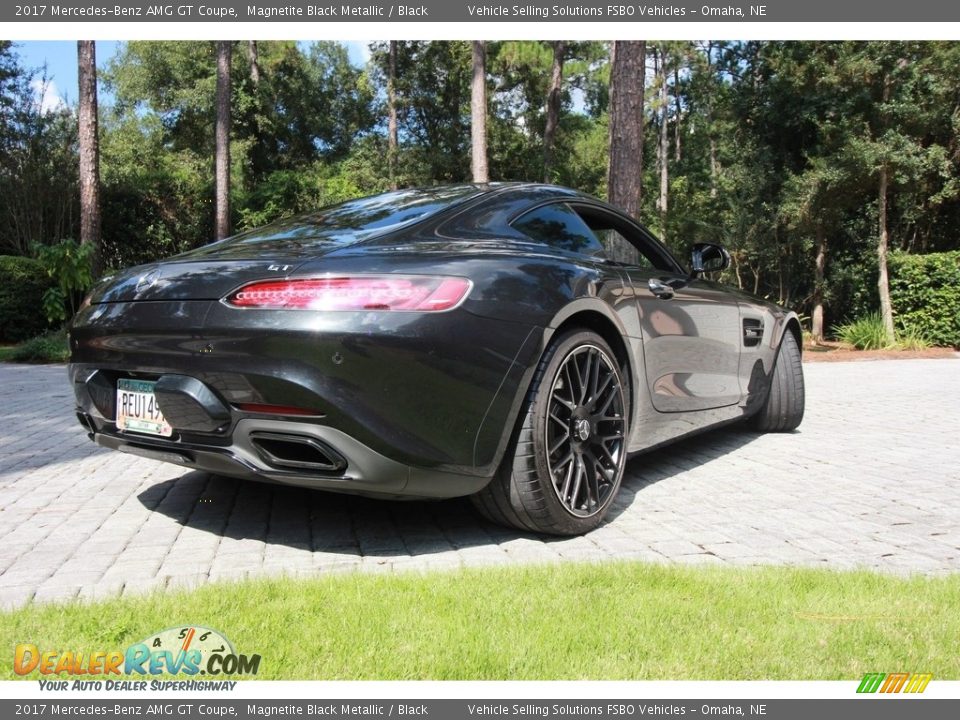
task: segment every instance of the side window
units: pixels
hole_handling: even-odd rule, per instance
[[[675,272],[677,268],[674,261],[666,250],[654,239],[625,220],[610,213],[591,206],[578,206],[576,210],[593,233],[600,238],[606,248],[610,248],[618,239],[638,249],[637,259],[630,265],[645,270],[656,270],[666,272]],[[608,252],[608,257],[612,254]]]
[[[604,249],[600,241],[583,219],[566,204],[551,204],[533,210],[523,215],[512,223],[514,228],[534,240],[559,249],[594,256],[604,256]]]
[[[611,227],[603,229],[595,229],[594,232],[600,239],[605,248],[611,248],[618,240],[622,243],[629,245],[629,241],[617,230]],[[648,256],[640,252],[634,265],[645,270],[653,270],[657,268]]]

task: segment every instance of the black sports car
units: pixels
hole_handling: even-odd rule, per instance
[[[404,190],[347,202],[234,236],[160,262],[123,271],[96,286],[71,326],[71,374],[80,421],[99,445],[218,474],[388,497],[472,497],[481,513],[498,522],[544,533],[583,533],[600,523],[618,491],[628,455],[719,424],[747,418],[759,430],[784,431],[798,427],[805,408],[798,319],[792,312],[702,277],[729,264],[729,255],[717,245],[694,245],[689,271],[640,225],[610,206],[573,190],[539,184],[489,184]],[[638,251],[635,263],[614,262],[605,249],[626,241]]]

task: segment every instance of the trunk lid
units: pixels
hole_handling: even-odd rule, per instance
[[[225,296],[232,290],[250,281],[285,276],[295,271],[303,262],[303,258],[279,257],[274,256],[268,259],[169,261],[127,269],[116,275],[106,278],[96,287],[91,295],[91,303],[167,300],[216,300]]]

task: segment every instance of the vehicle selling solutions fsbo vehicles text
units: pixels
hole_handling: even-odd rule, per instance
[[[636,17],[637,19],[659,17],[686,17],[690,15],[701,15],[707,17],[744,17],[745,13],[742,7],[702,5],[698,8],[690,8],[673,5],[609,4],[605,6],[591,7],[568,4],[543,5],[467,4],[468,16],[482,18],[535,17],[541,18],[560,17],[582,17],[613,18]],[[748,10],[750,16],[762,17],[767,15],[767,5],[749,5]]]

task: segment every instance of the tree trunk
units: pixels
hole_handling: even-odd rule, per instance
[[[96,278],[102,272],[102,261],[100,249],[101,216],[100,199],[97,83],[95,41],[78,41],[79,108],[78,113],[80,207],[81,219],[80,240],[82,244],[90,244],[94,247],[93,264],[93,273]]]
[[[882,163],[879,170],[878,195],[878,219],[879,233],[877,249],[878,265],[878,287],[881,309],[881,316],[887,343],[893,345],[896,341],[893,317],[893,312],[889,289],[887,257],[889,245],[888,216],[888,200],[889,166],[886,158]],[[882,98],[883,107],[888,106],[893,86],[893,77],[888,73],[884,78]],[[898,64],[902,68],[906,64],[906,59],[901,59]]]
[[[716,198],[718,193],[717,184],[717,178],[719,170],[717,158],[717,147],[716,139],[714,135],[714,97],[712,92],[707,99],[707,130],[709,141],[710,198]],[[716,67],[714,63],[712,55],[714,47],[713,42],[708,42],[706,50],[707,62],[707,72],[712,79],[715,80]]]
[[[644,41],[617,41],[612,43],[609,113],[609,162],[607,180],[609,202],[633,217],[638,217],[641,203],[642,184],[644,116],[643,111],[646,48]],[[638,251],[630,244],[617,238],[609,250],[612,259],[622,262],[638,262]]]
[[[486,49],[484,41],[473,41],[472,46],[471,127],[472,160],[471,165],[473,183],[489,183],[487,156],[486,118]]]
[[[556,133],[558,128],[561,103],[564,56],[566,51],[566,43],[562,41],[555,41],[552,43],[553,49],[553,61],[550,86],[546,104],[546,120],[543,139],[544,147],[544,182],[550,182]]]
[[[680,94],[679,63],[674,66],[674,95],[675,109],[674,132],[674,159],[677,164],[681,161],[681,117],[682,111]]]
[[[782,264],[778,258],[778,299],[777,304],[783,306],[787,305],[784,295],[784,281]]]
[[[666,226],[668,209],[669,178],[669,134],[668,130],[669,100],[667,81],[667,52],[661,48],[660,61],[660,84],[659,88],[660,100],[660,128],[658,149],[659,157],[659,168],[660,190],[658,202],[658,207],[660,214],[661,239],[666,243],[667,235],[667,230]]]
[[[896,342],[892,306],[889,287],[887,258],[889,243],[889,238],[887,216],[887,199],[889,170],[886,161],[881,165],[879,177],[879,235],[877,251],[879,272],[878,281],[882,320],[887,341],[891,345]]]
[[[251,137],[252,141],[247,149],[251,183],[256,184],[263,176],[267,170],[269,164],[265,157],[267,152],[262,143],[264,118],[268,114],[265,109],[260,86],[261,80],[261,69],[259,63],[259,54],[258,41],[250,39],[247,43],[247,58],[249,65],[249,75],[252,100],[252,111],[250,115]]]
[[[730,254],[738,289],[743,290],[743,284],[740,266],[740,252],[736,251],[730,252]]]
[[[230,41],[217,41],[216,117],[215,138],[215,238],[219,240],[230,235],[230,147],[229,142],[231,119],[230,70],[232,46]]]
[[[391,190],[398,190],[396,171],[398,148],[398,130],[396,96],[397,41],[389,41],[387,92],[388,98],[388,160],[390,184]]]
[[[825,268],[827,247],[826,234],[822,225],[817,224],[816,231],[815,281],[812,300],[813,304],[811,326],[811,332],[814,343],[821,344],[824,339],[824,322],[823,291],[825,279]]]
[[[258,44],[256,40],[250,40],[248,43],[248,49],[250,68],[250,77],[251,83],[255,91],[259,87],[260,79],[260,72],[259,61]]]
[[[710,198],[717,198],[717,181],[718,169],[716,141],[710,129],[711,134],[709,140],[709,156],[710,178]],[[712,123],[712,119],[708,119],[708,123]]]

